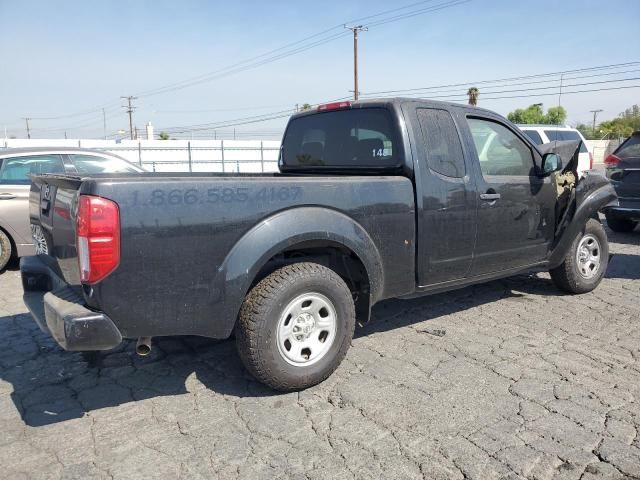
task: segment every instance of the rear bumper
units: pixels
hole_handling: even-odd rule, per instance
[[[609,215],[637,220],[640,220],[640,198],[630,197],[626,197],[618,197],[619,205],[612,207],[606,209],[606,213]]]
[[[108,350],[122,343],[122,335],[111,319],[103,313],[90,310],[84,306],[82,295],[75,289],[67,284],[38,256],[22,257],[20,267],[24,291],[23,300],[39,327],[44,331],[51,334],[58,344],[66,350],[75,351]]]
[[[635,220],[640,220],[640,208],[611,207],[606,210],[606,214],[612,216],[625,218]]]

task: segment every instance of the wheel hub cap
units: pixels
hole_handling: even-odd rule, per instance
[[[579,274],[584,278],[589,279],[594,277],[600,269],[601,261],[601,251],[599,241],[594,235],[588,234],[582,238],[578,246],[576,256],[576,261]]]
[[[294,337],[299,341],[307,340],[315,328],[315,321],[312,315],[308,313],[303,313],[294,320],[294,325],[292,330]]]
[[[278,323],[276,340],[279,352],[282,358],[288,363],[295,366],[308,366],[318,361],[326,355],[335,340],[337,327],[337,315],[335,307],[329,298],[319,293],[311,292],[300,295],[292,300],[284,309]]]

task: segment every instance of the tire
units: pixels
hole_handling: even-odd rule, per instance
[[[607,269],[609,258],[609,249],[606,233],[600,222],[594,219],[589,219],[582,230],[575,238],[562,264],[550,271],[551,278],[556,286],[565,292],[577,294],[589,292],[596,288],[601,281]],[[597,253],[597,266],[594,265]]]
[[[10,260],[12,256],[12,246],[11,241],[7,235],[4,231],[0,230],[0,271],[4,270],[4,269]]]
[[[606,220],[609,227],[612,230],[616,232],[629,232],[633,231],[637,223],[630,219],[618,216],[606,214]]]
[[[350,346],[355,326],[355,306],[350,290],[340,276],[330,269],[319,264],[302,262],[285,266],[273,272],[257,284],[247,295],[241,308],[236,329],[236,342],[240,358],[247,370],[259,381],[274,389],[281,391],[295,391],[318,384],[330,376],[343,360]]]

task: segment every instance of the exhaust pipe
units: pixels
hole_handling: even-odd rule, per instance
[[[135,350],[138,355],[143,357],[149,355],[151,352],[151,337],[139,337],[137,341]]]

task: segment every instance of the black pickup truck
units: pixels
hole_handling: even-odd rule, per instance
[[[356,322],[368,322],[371,306],[384,299],[430,294],[528,271],[550,271],[553,280],[564,292],[581,293],[593,290],[604,276],[608,260],[608,240],[596,212],[617,203],[615,192],[605,177],[589,174],[577,181],[577,143],[565,154],[541,151],[515,126],[496,113],[473,107],[410,98],[329,104],[291,117],[284,135],[279,162],[280,173],[256,175],[160,175],[147,173],[115,175],[41,175],[34,177],[30,200],[31,222],[43,229],[48,251],[21,260],[24,300],[40,326],[68,351],[105,350],[117,346],[125,338],[138,338],[138,353],[148,353],[152,336],[197,335],[223,339],[235,332],[239,354],[246,368],[259,380],[279,390],[301,389],[323,381],[340,364],[350,345]]]

